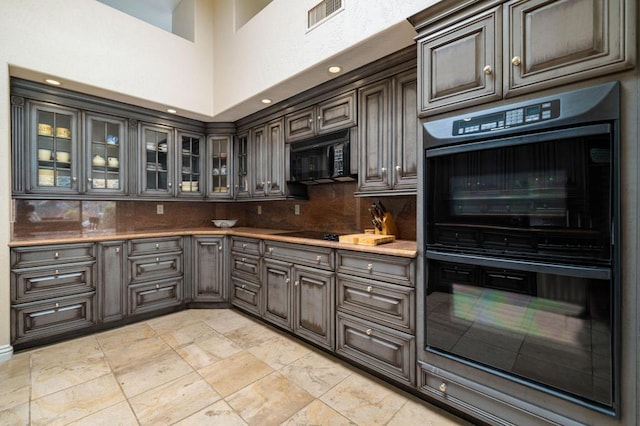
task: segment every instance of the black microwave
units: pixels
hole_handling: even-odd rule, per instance
[[[311,184],[335,182],[354,181],[356,176],[351,173],[350,146],[350,129],[319,136],[315,138],[299,142],[292,143],[290,147],[290,182],[297,182],[305,184]]]

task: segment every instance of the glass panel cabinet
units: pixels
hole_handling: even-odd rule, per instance
[[[87,115],[87,124],[88,152],[86,168],[87,172],[86,187],[87,192],[104,193],[116,193],[121,194],[125,193],[126,183],[126,157],[123,148],[125,141],[126,120],[102,116]]]
[[[235,153],[236,162],[236,171],[235,194],[237,198],[250,197],[249,170],[248,166],[249,164],[248,134],[246,133],[237,136]]]
[[[141,125],[141,140],[142,157],[141,169],[141,195],[150,195],[154,196],[165,195],[172,195],[174,191],[172,180],[173,165],[173,153],[172,134],[170,129],[160,126]]]
[[[204,138],[200,135],[184,134],[179,134],[178,138],[179,142],[179,165],[180,169],[177,173],[180,178],[178,189],[178,195],[186,197],[202,197],[201,179],[203,166],[203,152],[204,146],[201,144]]]
[[[230,181],[232,174],[230,157],[231,141],[231,136],[211,136],[209,139],[209,161],[210,165],[209,174],[209,182],[210,180],[208,195],[213,198],[229,198],[232,194]]]
[[[79,167],[78,162],[78,111],[61,107],[55,107],[38,103],[32,103],[30,111],[31,115],[32,153],[35,166],[31,176],[30,191],[35,192],[79,193],[78,176]]]

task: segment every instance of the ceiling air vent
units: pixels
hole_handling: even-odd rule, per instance
[[[343,0],[324,0],[318,4],[308,11],[308,29],[309,29],[315,26],[337,12],[342,9]]]

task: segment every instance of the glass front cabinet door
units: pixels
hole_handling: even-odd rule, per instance
[[[182,197],[201,197],[203,192],[202,181],[203,160],[204,148],[203,142],[204,137],[201,135],[178,133],[179,165],[180,169],[176,172],[180,177],[177,190],[178,195]]]
[[[230,198],[232,194],[231,178],[233,174],[230,148],[231,149],[232,136],[210,136],[208,140],[209,148],[209,177],[208,198]]]
[[[143,124],[140,129],[141,141],[140,146],[141,150],[140,177],[140,195],[147,196],[170,196],[174,194],[173,181],[173,145],[172,136],[173,130],[167,127],[159,126],[155,126]]]
[[[86,158],[85,170],[87,170],[86,183],[86,192],[100,194],[126,194],[126,181],[127,173],[126,162],[127,158],[124,154],[125,138],[127,124],[125,120],[103,116],[87,115],[86,121],[88,152]]]
[[[251,196],[249,178],[250,180],[249,169],[249,147],[248,143],[249,137],[248,133],[238,134],[235,144],[235,180],[235,196],[238,198],[247,198]]]
[[[78,122],[79,112],[76,110],[34,102],[30,108],[30,113],[31,155],[34,166],[30,175],[29,191],[36,193],[76,194],[80,192],[78,181],[79,172],[78,149],[80,139]]]

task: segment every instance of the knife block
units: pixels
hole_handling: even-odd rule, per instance
[[[391,214],[392,213],[386,212],[382,220],[382,230],[375,229],[375,234],[380,235],[394,235],[394,236],[398,234],[398,230]]]

